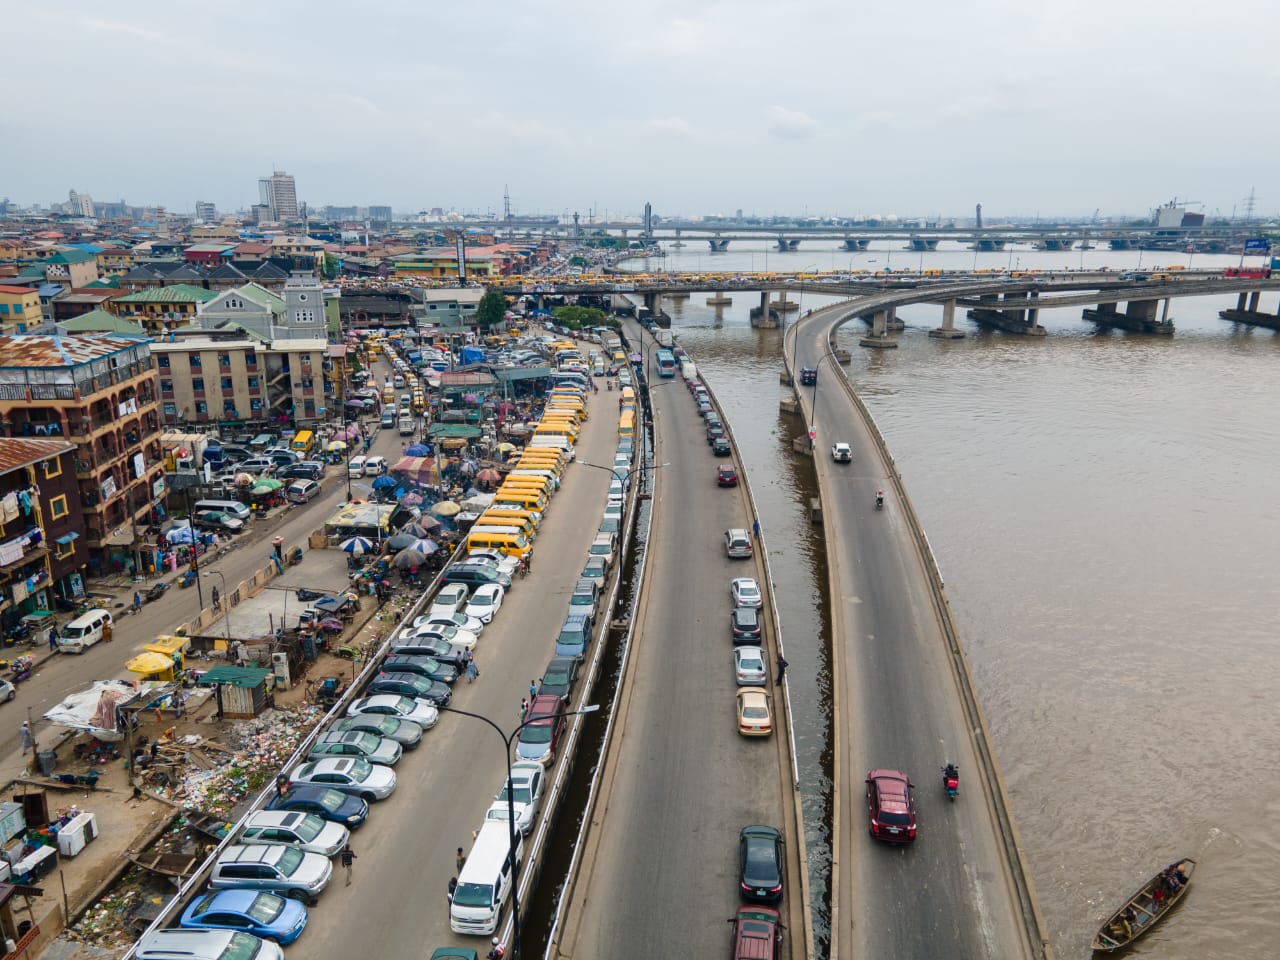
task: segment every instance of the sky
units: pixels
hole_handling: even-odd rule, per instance
[[[20,204],[65,202],[68,190],[186,213],[201,199],[230,212],[257,202],[257,179],[279,169],[295,175],[299,198],[312,206],[390,204],[400,215],[434,207],[501,215],[505,187],[516,214],[637,216],[649,201],[660,216],[718,214],[838,216],[970,217],[979,201],[988,223],[1015,216],[1141,215],[1175,197],[1210,215],[1240,214],[1252,189],[1256,216],[1280,211],[1274,173],[1280,133],[1268,107],[1280,77],[1271,7],[1256,0],[1221,6],[1183,0],[965,0],[866,3],[861,0],[727,0],[404,2],[126,0],[118,2],[8,3],[0,86],[12,98],[0,112],[0,195]]]

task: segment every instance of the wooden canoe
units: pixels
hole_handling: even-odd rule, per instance
[[[147,870],[162,875],[182,879],[193,875],[204,857],[179,853],[146,853],[136,854],[126,850],[125,856],[133,863]]]
[[[1187,858],[1175,862],[1171,867],[1179,868],[1186,879],[1175,892],[1165,894],[1163,905],[1158,903],[1155,894],[1158,889],[1166,888],[1165,874],[1169,867],[1161,871],[1148,881],[1119,908],[1101,927],[1092,942],[1092,950],[1102,953],[1114,953],[1125,949],[1147,933],[1169,914],[1174,906],[1184,897],[1189,887],[1196,863],[1194,859]],[[1123,916],[1131,908],[1133,912],[1133,919],[1127,922]]]

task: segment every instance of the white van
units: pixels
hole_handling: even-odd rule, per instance
[[[455,934],[490,935],[496,930],[506,901],[511,892],[513,867],[508,826],[504,821],[486,821],[480,829],[461,871],[450,907],[450,928]],[[523,835],[516,831],[515,863],[523,861]]]
[[[542,435],[533,437],[526,446],[536,448],[542,447],[556,449],[566,454],[570,461],[575,460],[576,452],[573,444],[567,437]]]
[[[249,507],[237,500],[199,500],[192,508],[193,514],[205,511],[214,511],[228,514],[243,522],[247,523],[252,515]]]
[[[412,413],[406,411],[400,414],[398,421],[398,433],[402,436],[409,436],[415,433],[416,427],[416,421]]]
[[[366,461],[365,456],[354,456],[348,463],[348,475],[352,478],[358,478],[364,476]]]
[[[134,956],[140,960],[283,960],[284,952],[276,943],[264,940],[243,931],[219,930],[166,929],[154,932],[142,938],[137,944]]]
[[[58,641],[58,651],[65,653],[82,653],[103,638],[104,628],[112,624],[112,618],[108,610],[96,609],[87,612],[64,626],[61,631]]]

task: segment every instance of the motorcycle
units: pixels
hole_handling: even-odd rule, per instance
[[[195,571],[189,570],[182,575],[179,581],[179,585],[182,589],[188,587],[195,582],[197,575]]]
[[[957,765],[948,762],[942,769],[943,774],[944,788],[950,802],[954,800],[958,794],[958,786],[959,782]]]
[[[164,581],[157,581],[147,592],[145,596],[146,601],[149,602],[157,600],[164,595],[168,588],[168,584]]]
[[[34,670],[34,658],[30,655],[24,655],[14,659],[11,664],[11,669],[13,673],[13,681],[15,684],[26,680],[30,678]]]
[[[321,599],[327,595],[324,591],[314,590],[306,588],[298,588],[295,592],[297,599],[303,602],[309,602]]]
[[[875,505],[877,510],[883,509],[884,501],[884,496],[881,492],[876,495]]]

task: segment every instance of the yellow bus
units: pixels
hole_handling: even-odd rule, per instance
[[[553,420],[548,422],[540,422],[533,432],[533,437],[550,436],[558,436],[563,437],[576,444],[579,432],[574,422],[567,420]]]
[[[290,442],[290,449],[302,455],[304,459],[310,454],[315,444],[315,440],[313,432],[309,430],[302,430],[295,435]]]
[[[543,412],[565,412],[573,414],[580,420],[585,421],[588,417],[586,406],[579,400],[571,398],[560,397],[549,400]]]
[[[526,535],[530,540],[535,539],[539,516],[531,511],[510,508],[491,508],[485,510],[481,517],[477,521],[477,525],[512,525],[524,527]]]
[[[635,415],[633,410],[625,410],[620,414],[618,432],[620,437],[634,437],[634,429]]]
[[[621,405],[625,405],[630,404],[634,406],[636,398],[635,390],[631,386],[626,386],[622,388],[620,397]]]
[[[500,508],[505,505],[524,510],[541,514],[545,512],[547,501],[545,496],[532,488],[518,485],[510,486],[503,485],[495,494],[491,508]]]
[[[467,537],[467,551],[483,549],[488,550],[495,550],[509,556],[522,557],[529,552],[530,546],[525,535],[515,527],[485,528],[476,526],[472,528]]]

